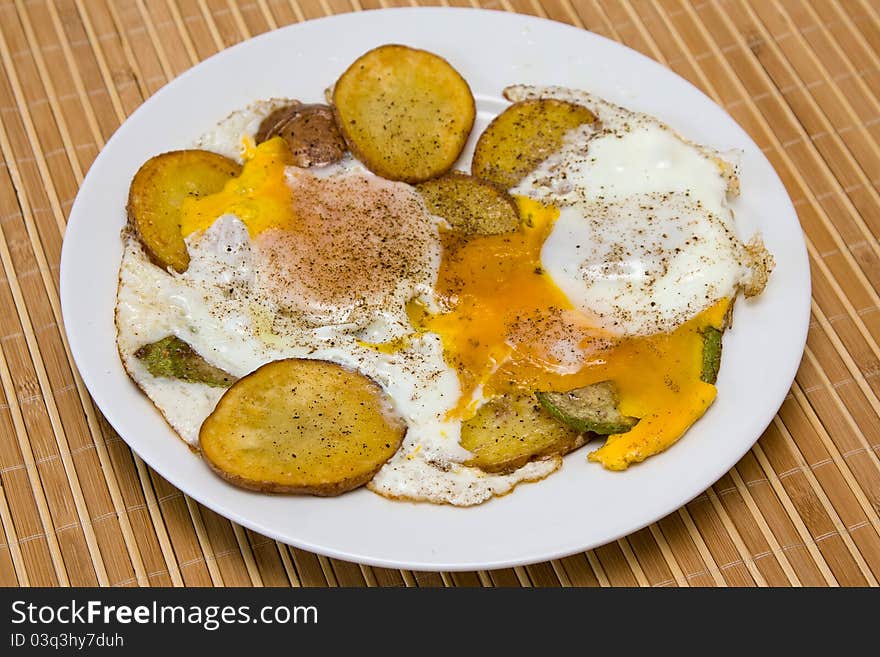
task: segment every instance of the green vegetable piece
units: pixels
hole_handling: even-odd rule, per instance
[[[551,415],[580,432],[590,432],[602,435],[625,433],[634,427],[639,419],[621,414],[617,406],[618,402],[615,386],[611,381],[606,381],[565,392],[539,392],[535,395]]]
[[[153,376],[160,377],[174,378],[189,382],[206,384],[210,386],[227,388],[235,382],[236,378],[223,370],[211,365],[187,343],[175,336],[171,335],[153,343],[142,346],[135,352],[135,356],[142,361]]]
[[[713,327],[708,327],[703,330],[703,339],[704,337],[701,380],[708,383],[715,385],[720,367],[722,350],[722,331]]]

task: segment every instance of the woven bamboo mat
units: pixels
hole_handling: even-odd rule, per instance
[[[812,322],[802,368],[781,410],[755,448],[707,492],[652,526],[594,551],[539,565],[490,572],[424,573],[363,567],[290,548],[236,525],[194,502],[149,469],[108,426],[92,403],[73,366],[61,326],[57,267],[67,214],[90,162],[124,118],[171,78],[215,52],[261,32],[314,17],[399,3],[370,0],[0,0],[0,235],[0,585],[560,586],[877,585],[880,573],[880,219],[880,10],[874,0],[819,1],[508,0],[484,2],[481,6],[540,15],[582,27],[624,43],[669,66],[725,107],[765,151],[787,186],[806,232],[813,277]]]

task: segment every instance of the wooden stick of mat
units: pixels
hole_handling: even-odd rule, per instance
[[[658,523],[654,523],[648,527],[650,532],[656,542],[661,552],[673,575],[676,584],[681,587],[689,587],[690,585],[681,568],[677,562],[667,541]]]
[[[763,514],[757,505],[748,487],[744,481],[738,469],[734,467],[729,472],[737,489],[740,493],[752,516],[758,524],[762,535],[768,543],[779,564],[792,586],[799,587],[803,586],[800,579],[790,562]],[[742,491],[747,491],[748,495],[742,495]]]
[[[806,415],[811,425],[819,437],[821,442],[840,472],[864,513],[868,521],[874,528],[878,535],[880,535],[880,518],[877,511],[865,495],[861,487],[855,479],[855,475],[846,459],[840,452],[830,435],[828,430],[822,422],[800,386],[795,382],[793,393],[796,401]],[[878,455],[873,454],[875,463]],[[793,446],[797,449],[797,444],[793,442]],[[860,430],[858,434],[864,437]],[[808,466],[812,470],[814,466]]]
[[[48,2],[47,6],[55,33],[61,46],[65,61],[69,62],[69,69],[79,99],[86,111],[85,116],[93,141],[99,148],[104,142],[97,122],[97,118],[85,88],[83,79],[75,60],[70,43],[67,37],[59,15],[54,2]]]
[[[832,343],[838,355],[844,362],[845,366],[875,412],[880,416],[880,399],[874,391],[832,325],[830,321],[814,299],[811,303],[811,310],[823,332]]]
[[[317,557],[328,585],[332,587],[338,587],[338,582],[330,560],[323,555],[318,554]]]
[[[197,53],[192,39],[185,25],[176,2],[172,0],[166,0],[166,4],[171,14],[177,30],[180,35],[189,60],[192,62],[198,61]],[[160,42],[156,38],[153,42]]]
[[[609,583],[602,570],[603,579],[599,579],[588,558],[588,553],[582,552],[561,559],[560,562],[564,567],[566,575],[571,581],[573,586],[594,586],[599,587],[608,586]]]
[[[2,481],[0,481],[0,520],[6,539],[6,543],[9,550],[15,572],[18,585],[24,587],[29,586],[29,579],[22,555],[17,535],[14,524],[7,501]]]
[[[190,514],[199,545],[202,551],[206,565],[211,579],[214,586],[223,586],[223,579],[216,562],[215,554],[207,534],[202,517],[197,504],[193,499],[186,495],[184,495],[185,502]]]
[[[679,509],[677,513],[682,521],[702,560],[708,573],[717,587],[727,587],[727,583],[703,536],[696,526],[692,516],[685,506]]]
[[[304,586],[329,586],[328,582],[318,558],[316,554],[308,552],[288,546],[300,579]]]
[[[252,547],[242,526],[233,522],[231,524],[236,541],[244,560],[245,565],[253,586],[258,587],[263,587],[264,585],[261,573],[257,566]]]
[[[289,0],[289,3],[294,13],[297,22],[302,22],[306,20],[306,18],[299,4],[296,0]]]
[[[275,540],[275,546],[279,553],[284,568],[292,587],[302,587],[301,581],[297,572],[286,545],[282,544]]]
[[[815,474],[803,457],[786,425],[776,416],[774,422],[794,456],[798,466],[802,471],[819,499],[821,505],[830,518],[835,529],[842,539],[844,543],[856,562],[866,581],[873,586],[877,586],[878,582],[868,566],[837,511],[830,501],[827,494],[816,478]]]
[[[880,69],[880,57],[875,49],[871,47],[861,31],[857,28],[852,20],[841,7],[838,11],[850,31],[873,61],[876,69]],[[857,0],[862,7],[864,12],[871,18],[871,21],[875,26],[880,24],[880,12],[872,3],[865,0]]]

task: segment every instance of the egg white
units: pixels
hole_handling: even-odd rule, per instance
[[[719,153],[686,140],[656,118],[619,107],[586,92],[564,88],[513,86],[504,91],[512,102],[532,98],[555,98],[590,108],[599,120],[568,132],[562,147],[522,180],[513,191],[559,207],[561,213],[541,252],[542,264],[574,306],[593,319],[595,324],[619,335],[647,335],[668,332],[725,297],[733,299],[753,276],[749,254],[737,235],[729,199],[739,188],[735,169]]]

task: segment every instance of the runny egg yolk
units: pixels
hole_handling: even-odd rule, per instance
[[[209,228],[218,217],[228,213],[235,214],[247,227],[251,238],[271,228],[283,229],[289,225],[291,220],[292,192],[286,180],[285,167],[292,164],[289,146],[280,138],[273,138],[253,148],[246,149],[246,161],[240,175],[228,181],[221,191],[202,198],[190,197],[183,200],[181,229],[184,236]]]
[[[568,391],[602,381],[613,381],[618,391],[620,412],[641,419],[628,433],[610,436],[605,445],[589,457],[617,471],[671,446],[715,399],[716,387],[701,380],[704,328],[721,326],[729,304],[725,298],[670,333],[621,339],[591,325],[584,315],[577,311],[541,266],[541,248],[560,212],[522,196],[517,201],[523,222],[517,232],[496,235],[463,237],[447,231],[443,236],[444,253],[435,287],[445,311],[433,315],[417,308],[410,315],[416,327],[440,334],[448,362],[457,370],[463,394],[451,416],[466,419],[472,415],[482,399],[513,391]]]

